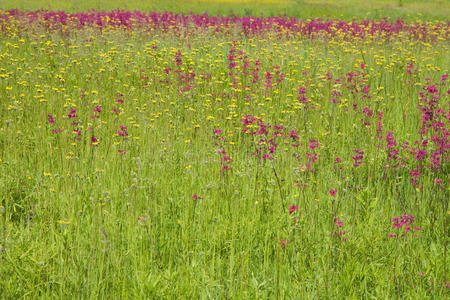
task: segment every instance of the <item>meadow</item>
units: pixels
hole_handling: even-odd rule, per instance
[[[449,296],[450,147],[449,21],[445,19],[445,8],[435,12],[419,9],[408,15],[402,8],[421,7],[417,1],[404,1],[390,18],[379,18],[364,11],[354,15],[355,7],[349,4],[342,17],[318,18],[282,15],[292,2],[249,4],[250,12],[231,3],[186,4],[182,13],[160,2],[119,10],[99,9],[103,2],[78,1],[74,7],[61,0],[47,10],[36,10],[36,2],[0,3],[0,299],[40,298],[217,299],[365,299],[420,298],[443,299]],[[448,2],[435,2],[429,6],[438,5],[448,8]]]

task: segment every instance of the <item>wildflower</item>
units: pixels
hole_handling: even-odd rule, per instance
[[[418,182],[418,178],[422,176],[421,170],[420,170],[418,166],[417,168],[410,171],[410,182],[413,183],[414,186],[417,186]]]
[[[262,159],[272,160],[274,158],[272,156],[265,154],[263,154],[262,157]]]
[[[296,210],[297,212],[298,206],[296,205],[290,205],[289,210],[289,214],[291,214],[295,212]]]
[[[344,229],[343,231],[339,230],[340,231],[334,231],[330,234],[337,236],[342,237],[342,242],[346,242],[347,240],[347,238],[345,236],[347,232]],[[335,217],[334,220],[334,224],[335,224],[337,228],[339,228],[343,227],[343,222],[337,217]]]
[[[364,151],[360,150],[356,149],[358,150],[354,150],[355,155],[351,157],[354,161],[354,162],[353,166],[356,167],[360,166],[362,163],[363,158],[364,154]]]
[[[55,120],[53,116],[51,115],[53,114],[48,114],[48,123],[50,124],[54,124]]]
[[[289,135],[292,139],[296,140],[299,139],[299,133],[296,131],[289,131]]]
[[[120,129],[117,132],[119,136],[128,136],[127,129],[127,127],[120,125]]]
[[[70,113],[69,111],[68,117],[69,119],[73,119],[77,118],[77,110],[75,108],[71,108]]]
[[[404,228],[404,232],[402,236],[406,237],[409,231],[410,233],[411,229],[411,226],[414,222],[415,219],[414,216],[406,215],[402,215],[404,216],[396,217],[391,219],[392,227],[400,232],[401,229]],[[414,227],[413,231],[416,232],[423,230],[419,227]],[[393,234],[389,234],[389,238],[397,238],[397,235]]]
[[[330,196],[333,197],[334,197],[337,191],[336,187],[335,189],[330,189],[329,192]]]
[[[310,139],[309,142],[308,148],[312,149],[316,149],[315,148],[319,147],[319,142],[316,140]]]

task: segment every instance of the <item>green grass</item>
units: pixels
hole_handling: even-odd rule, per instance
[[[39,1],[31,0],[20,0],[16,1],[6,0],[0,0],[0,8],[9,9],[16,8],[24,10],[36,10],[40,9],[61,10],[73,12],[94,9],[101,11],[110,11],[118,8],[127,10],[192,12],[199,13],[207,12],[214,15],[234,14],[243,15],[265,16],[272,15],[287,15],[302,18],[336,18],[350,20],[354,18],[361,19],[368,19],[388,17],[394,19],[400,17],[412,20],[447,20],[450,13],[450,1],[446,0],[399,0],[395,1],[377,0],[364,1],[356,0],[344,0],[340,1],[326,0],[314,1],[310,0],[250,1],[243,3],[239,1],[219,1],[159,0],[154,1],[128,0],[123,1],[93,0],[43,0]]]
[[[448,222],[448,161],[438,175],[427,171],[420,180],[418,191],[410,182],[409,169],[385,169],[387,152],[376,137],[377,112],[383,112],[383,135],[392,130],[398,143],[420,139],[417,91],[428,82],[438,82],[450,69],[448,40],[426,43],[407,38],[398,38],[391,41],[344,41],[339,36],[332,41],[301,39],[277,39],[275,35],[238,39],[236,49],[245,52],[252,64],[259,59],[262,78],[268,70],[276,79],[276,65],[285,76],[284,80],[267,95],[262,84],[252,92],[241,86],[250,85],[248,77],[239,74],[235,90],[230,81],[227,57],[234,37],[207,34],[184,39],[160,32],[145,33],[108,30],[102,34],[86,29],[66,34],[38,32],[6,32],[0,41],[0,298],[10,299],[27,298],[131,298],[164,299],[171,298],[295,299],[426,298],[443,299],[449,295],[443,284],[450,260],[443,252],[448,236],[443,223]],[[289,131],[298,131],[302,146],[295,148],[290,140],[280,140],[275,159],[262,161],[252,154],[258,138],[243,134],[241,120],[244,115],[256,115],[271,125],[282,124]],[[366,73],[357,87],[370,86],[369,99],[354,95],[341,84],[328,82],[324,77],[329,71],[335,80],[351,72]],[[394,233],[390,219],[405,214],[415,215],[414,225],[423,229],[407,238],[389,239],[387,234]],[[190,91],[179,91],[186,86],[170,68],[188,74],[188,66],[197,74]],[[78,140],[68,117],[71,108],[76,108],[82,134]],[[306,96],[316,107],[308,111],[296,98],[301,85],[307,88]],[[232,171],[221,173],[220,146],[230,154]],[[306,153],[319,153],[314,172],[305,171]],[[370,129],[363,125],[361,110],[365,107],[375,112]],[[354,149],[364,149],[364,165],[353,168]],[[329,100],[332,90],[342,93],[341,104],[333,105]],[[406,74],[407,63],[413,63],[418,72],[410,76]],[[223,129],[224,141],[216,140],[213,128]],[[87,9],[89,5],[82,1],[66,9]],[[320,148],[308,149],[309,139],[318,139]],[[176,66],[175,55],[180,50],[184,65]],[[121,124],[127,127],[128,137],[118,136]],[[342,169],[334,169],[336,156],[342,159]],[[345,241],[331,232],[345,230]],[[298,205],[298,212],[288,214],[289,205]],[[344,225],[339,230],[333,221],[338,216]],[[30,2],[22,8],[35,9],[38,2]],[[443,179],[441,187],[432,183],[435,178]],[[55,124],[48,123],[48,113],[55,117]],[[329,190],[337,188],[336,197],[330,197]],[[99,140],[93,146],[90,141],[92,134]],[[97,105],[103,107],[99,114],[92,111]],[[442,93],[449,88],[448,81],[440,89]],[[58,128],[63,131],[55,135],[50,130]],[[440,106],[448,110],[444,97]],[[54,9],[64,7],[56,2]],[[212,77],[202,79],[202,73]],[[358,111],[352,108],[357,101]]]

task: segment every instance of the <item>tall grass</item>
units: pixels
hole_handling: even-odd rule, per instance
[[[21,27],[18,20],[3,21],[0,60],[0,235],[0,294],[2,298],[293,298],[443,298],[448,296],[448,257],[446,253],[449,188],[448,148],[441,159],[443,164],[434,171],[430,153],[435,147],[429,133],[421,131],[423,112],[432,96],[440,95],[433,119],[449,131],[448,117],[437,115],[438,108],[448,115],[448,80],[444,79],[449,70],[448,28],[442,27],[429,40],[403,32],[392,37],[351,38],[341,33],[316,37],[280,35],[277,30],[246,36],[233,26],[229,33],[200,32],[184,37],[162,27],[149,31],[108,27],[101,31],[97,27],[69,28],[53,31],[37,26]],[[428,140],[426,159],[417,159],[419,147],[413,142]],[[421,170],[421,176],[414,176],[413,170]]]

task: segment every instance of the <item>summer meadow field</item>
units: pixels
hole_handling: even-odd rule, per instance
[[[449,218],[450,178],[450,42],[449,1],[288,1],[136,1],[10,1],[0,0],[0,298],[123,299],[379,299],[443,299],[450,296]]]

